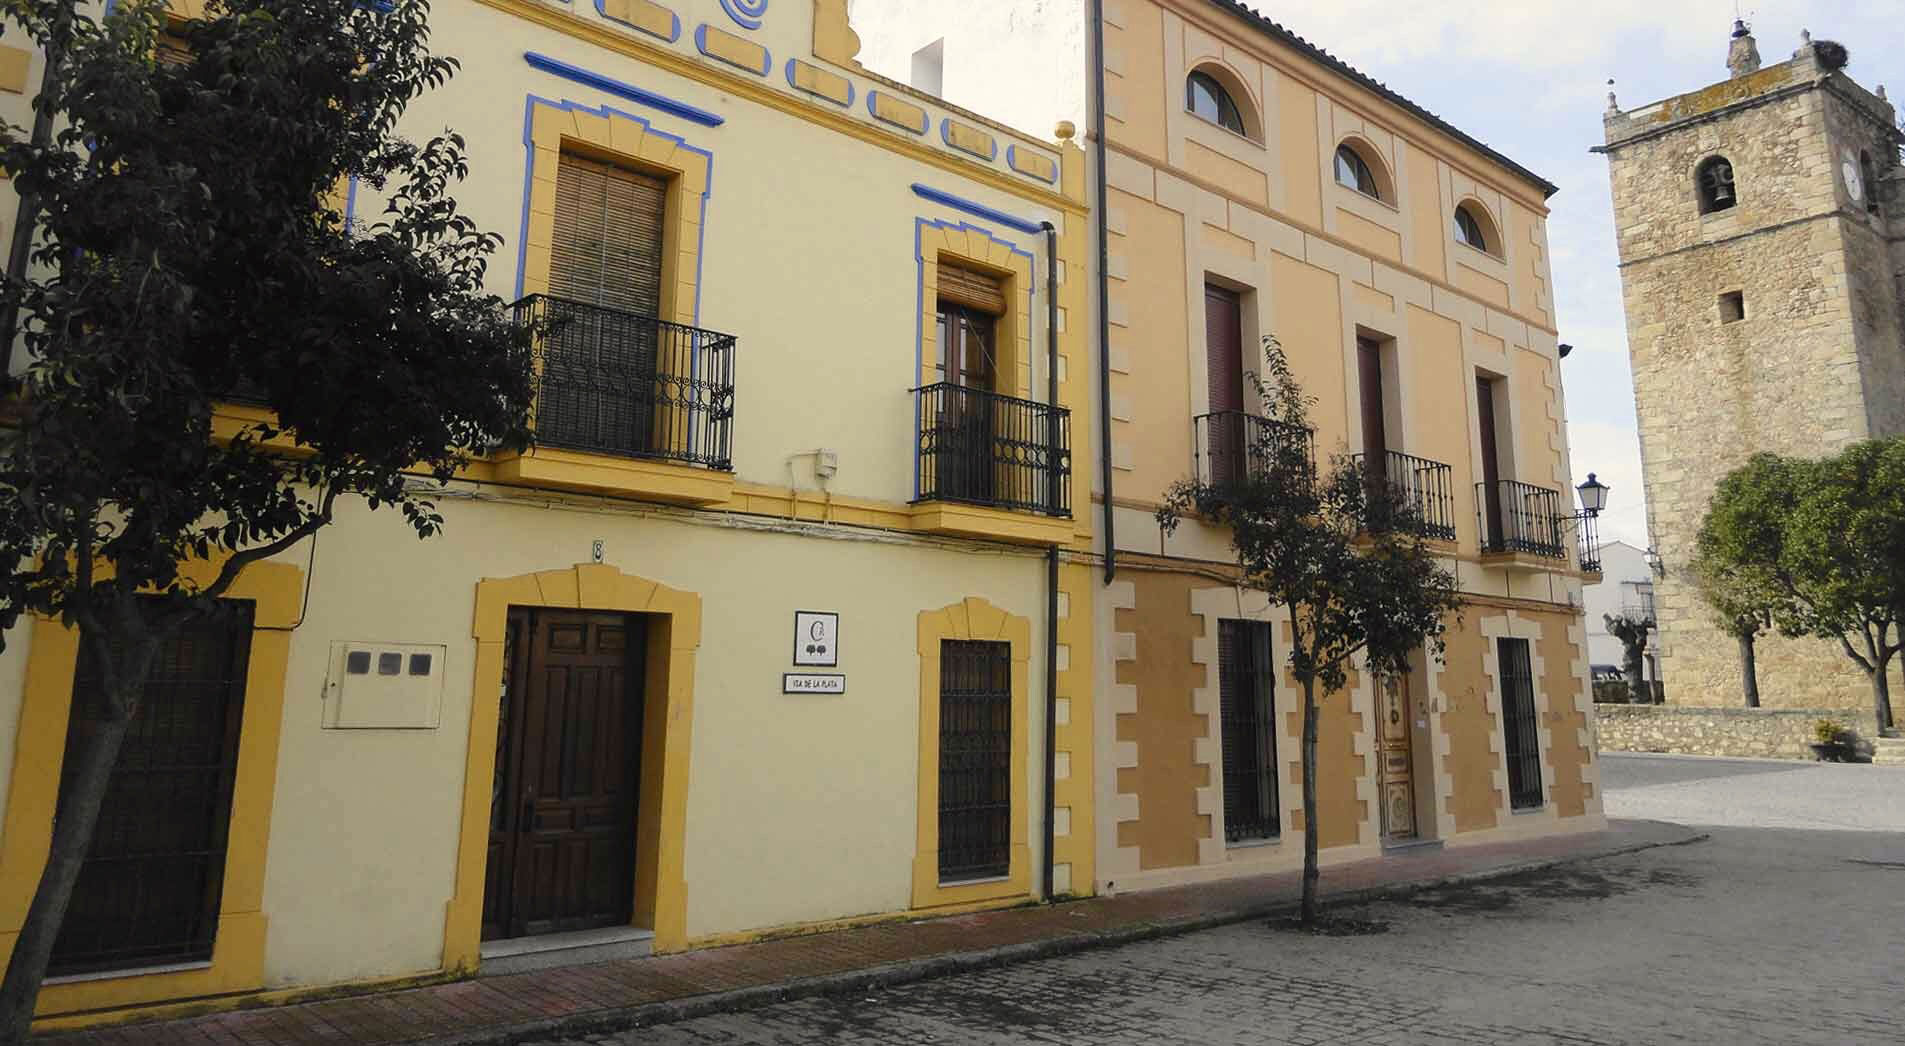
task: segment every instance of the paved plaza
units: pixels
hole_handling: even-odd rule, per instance
[[[1665,819],[1704,827],[1711,840],[1526,874],[1505,882],[1440,889],[1410,900],[1356,909],[1362,935],[1315,937],[1259,922],[854,995],[819,999],[568,1042],[563,1046],[711,1046],[725,1044],[1292,1043],[1418,1044],[1825,1044],[1905,1042],[1905,769],[1613,755],[1604,759],[1609,816]]]

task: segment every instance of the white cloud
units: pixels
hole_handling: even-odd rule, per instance
[[[1585,482],[1590,471],[1609,487],[1608,508],[1599,519],[1602,541],[1621,540],[1640,548],[1650,547],[1638,440],[1632,428],[1596,422],[1574,422],[1569,425],[1569,443],[1576,485]]]

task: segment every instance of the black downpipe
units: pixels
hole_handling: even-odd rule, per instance
[[[1116,567],[1111,436],[1109,344],[1108,226],[1107,149],[1106,145],[1103,0],[1092,0],[1091,9],[1093,49],[1091,116],[1095,158],[1096,224],[1098,263],[1098,372],[1100,391],[1099,429],[1101,458],[1100,467],[1103,502],[1104,577],[1107,584],[1116,578]]]
[[[1042,897],[1048,903],[1054,898],[1055,791],[1057,680],[1056,662],[1058,617],[1059,551],[1055,543],[1046,553],[1046,619],[1045,682],[1046,700],[1044,734],[1044,831]],[[1048,405],[1053,411],[1048,428],[1048,466],[1056,464],[1059,447],[1056,409],[1058,405],[1058,379],[1057,230],[1051,222],[1045,222],[1047,254],[1048,352]],[[1061,503],[1057,486],[1062,481],[1055,468],[1047,468],[1053,486],[1050,503],[1054,508]]]

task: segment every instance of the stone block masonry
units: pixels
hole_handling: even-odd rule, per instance
[[[1872,709],[1810,709],[1806,710],[1603,705],[1596,708],[1600,745],[1602,751],[1807,760],[1814,758],[1809,746],[1814,739],[1814,725],[1819,718],[1835,718],[1868,740],[1876,735]]]

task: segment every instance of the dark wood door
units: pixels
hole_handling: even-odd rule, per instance
[[[1417,835],[1413,773],[1413,751],[1416,714],[1409,685],[1409,676],[1384,680],[1381,690],[1380,727],[1381,810],[1384,835],[1391,840],[1409,839]]]
[[[1358,351],[1361,417],[1366,467],[1371,478],[1382,478],[1387,472],[1387,449],[1384,398],[1384,380],[1380,343],[1369,338],[1358,338]]]
[[[107,788],[94,837],[54,944],[49,973],[63,975],[209,960],[213,954],[222,890],[249,658],[253,603],[223,600],[214,612],[184,627],[162,644]],[[105,720],[94,643],[83,642],[75,676],[60,792],[66,794],[77,749]]]
[[[983,309],[942,297],[937,308],[940,351],[939,367],[944,381],[955,387],[938,396],[934,454],[938,494],[946,499],[991,503],[997,488],[995,443],[999,432],[994,399],[998,378],[996,317]]]
[[[1504,538],[1500,475],[1495,406],[1494,380],[1478,376],[1476,387],[1483,490],[1483,507],[1487,531],[1482,537],[1483,548],[1500,543]]]
[[[644,630],[640,616],[569,611],[512,609],[507,642],[507,667],[485,898],[484,938],[516,937],[628,924],[632,911]]]
[[[1210,480],[1220,483],[1240,478],[1245,457],[1246,428],[1242,414],[1244,406],[1241,313],[1240,298],[1236,293],[1221,287],[1206,284],[1207,385],[1210,415],[1207,436],[1211,465]]]

